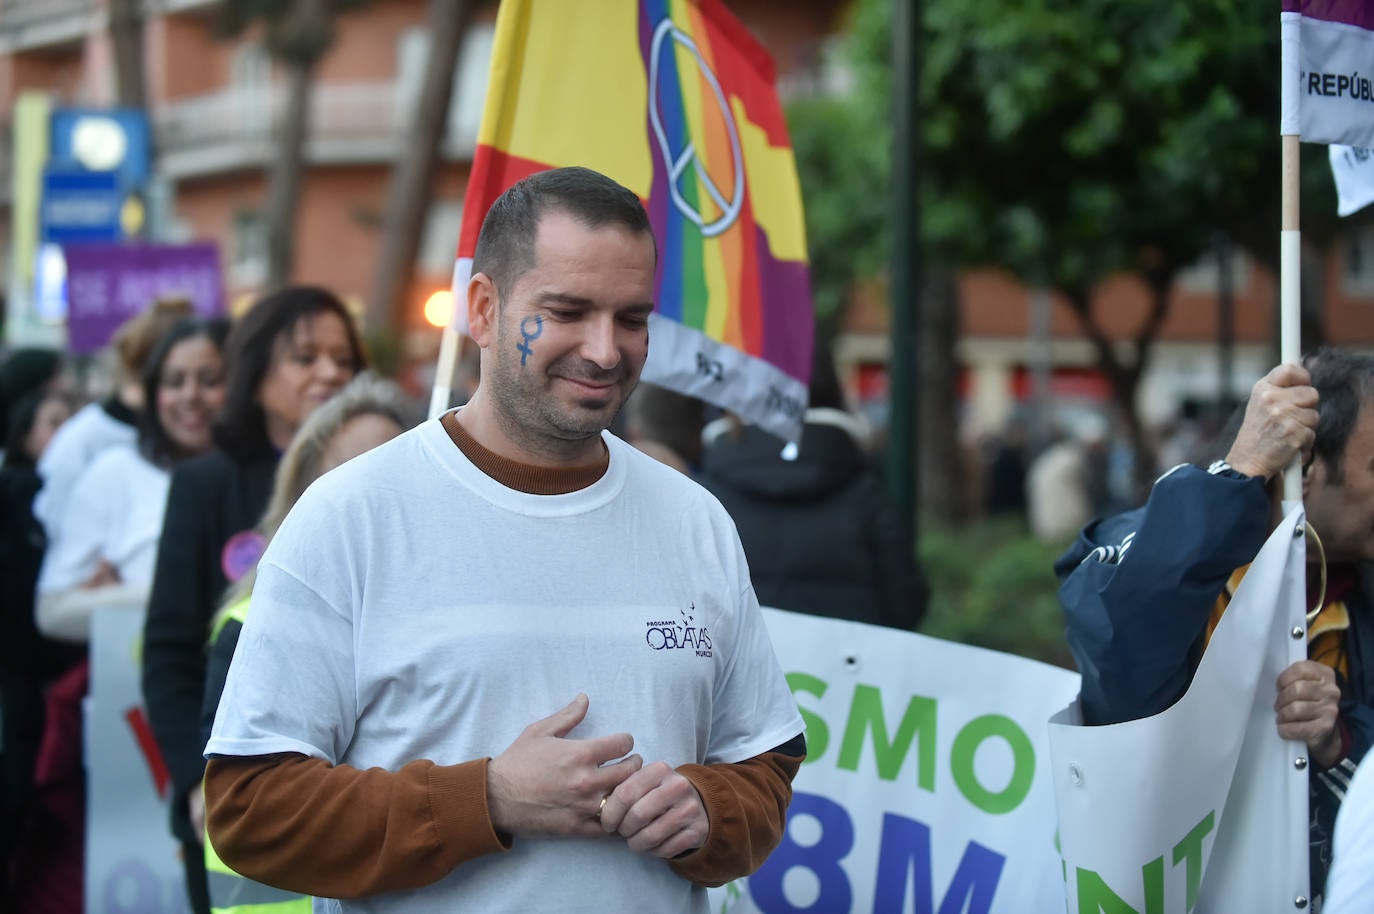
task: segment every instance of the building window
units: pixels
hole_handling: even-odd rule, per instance
[[[446,138],[468,150],[475,144],[487,89],[487,79],[494,39],[494,23],[477,22],[469,25],[464,35],[454,73],[454,81],[447,119]],[[419,96],[429,50],[429,36],[424,27],[417,26],[406,30],[398,39],[398,67],[395,85],[397,128],[403,130],[414,111],[415,101]]]
[[[807,98],[844,98],[853,94],[857,87],[857,75],[844,53],[843,38],[831,37],[808,43],[804,43],[793,49],[791,65],[780,72],[777,81],[778,93],[785,102]]]
[[[418,269],[424,277],[447,280],[454,270],[458,237],[461,229],[463,210],[461,203],[435,201],[430,205],[418,257]]]
[[[266,51],[260,44],[245,42],[235,48],[232,57],[230,82],[237,89],[260,89],[269,86],[271,73],[271,63]]]
[[[1206,253],[1195,263],[1179,272],[1177,279],[1178,287],[1185,291],[1201,294],[1216,294],[1220,291],[1221,267],[1219,258],[1214,249]],[[1229,261],[1230,287],[1233,293],[1238,295],[1245,287],[1248,280],[1248,259],[1238,247],[1231,245]]]
[[[474,23],[466,30],[455,70],[455,84],[448,117],[448,137],[466,147],[475,145],[480,126],[487,91],[488,75],[494,42],[494,23]]]
[[[1374,297],[1374,226],[1365,226],[1348,233],[1345,242],[1345,260],[1343,274],[1343,289],[1346,294],[1365,298]]]
[[[230,259],[228,266],[230,283],[236,287],[258,286],[267,278],[267,238],[265,222],[261,211],[242,209],[234,213],[231,230]]]
[[[228,100],[231,108],[225,123],[221,128],[233,125],[239,133],[241,139],[252,140],[265,138],[270,134],[273,112],[271,93],[271,62],[265,49],[256,43],[242,43],[235,48],[231,62],[230,84]]]

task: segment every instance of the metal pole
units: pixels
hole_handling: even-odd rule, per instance
[[[1216,260],[1218,272],[1218,359],[1219,371],[1218,416],[1222,425],[1226,422],[1234,406],[1233,387],[1234,378],[1235,318],[1235,304],[1232,277],[1232,251],[1229,237],[1223,232],[1218,232],[1215,241]]]
[[[1031,396],[1033,421],[1030,441],[1032,455],[1037,455],[1052,443],[1050,388],[1053,364],[1052,337],[1053,302],[1049,290],[1037,286],[1029,292],[1029,357],[1031,376]]]
[[[919,78],[918,56],[921,15],[919,0],[893,0],[892,39],[893,104],[892,233],[890,301],[891,311],[890,406],[887,480],[891,496],[914,542],[917,536],[915,487],[917,466],[916,414],[916,313],[921,285],[920,234],[919,230],[917,105]]]

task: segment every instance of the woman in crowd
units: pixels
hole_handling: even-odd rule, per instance
[[[306,417],[343,387],[363,367],[364,355],[354,326],[340,299],[324,289],[290,286],[261,298],[234,326],[226,346],[227,392],[225,407],[213,432],[214,450],[178,466],[172,476],[145,627],[142,688],[152,729],[172,779],[171,818],[172,832],[182,843],[189,899],[196,914],[209,911],[202,856],[203,802],[199,787],[204,767],[199,721],[206,676],[205,636],[226,586],[253,568],[264,543],[255,526],[268,500],[278,459]]]
[[[293,506],[311,483],[337,466],[393,438],[415,424],[415,414],[397,385],[366,373],[354,379],[338,396],[314,412],[304,423],[280,462],[271,499],[257,530],[269,542]],[[201,744],[206,743],[246,614],[256,573],[256,566],[231,585],[213,624],[202,719]],[[252,893],[243,892],[241,884],[247,882],[222,863],[206,843],[206,867],[212,875],[210,885],[211,911],[217,914],[231,909],[234,896],[266,897],[258,886]],[[310,911],[309,899],[293,895],[290,907],[275,905],[288,901],[287,892],[273,901],[275,914],[291,914]]]
[[[210,447],[209,429],[224,400],[222,345],[228,329],[226,323],[185,317],[170,328],[146,356],[136,400],[147,407],[140,414],[139,448],[116,446],[102,450],[73,486],[39,576],[36,620],[39,631],[48,638],[84,644],[89,638],[93,611],[123,606],[142,610],[147,599],[167,495],[169,469],[174,462],[200,454]],[[52,839],[45,854],[28,849],[18,892],[27,909],[48,910],[46,898],[73,896],[80,902],[85,828],[82,703],[89,689],[89,666],[82,661],[63,674],[47,692],[42,746],[34,769],[36,805],[48,822]]]
[[[191,305],[185,299],[161,299],[121,325],[111,343],[115,359],[114,391],[105,400],[82,407],[63,427],[39,462],[38,473],[45,483],[35,501],[34,512],[47,531],[51,545],[55,545],[58,530],[65,515],[67,500],[77,481],[98,454],[112,446],[132,447],[137,443],[139,416],[144,407],[142,382],[148,356],[174,323],[192,315]]]
[[[187,318],[172,326],[147,359],[139,398],[145,403],[138,449],[115,447],[101,453],[76,482],[57,530],[56,545],[46,556],[38,584],[37,625],[44,635],[58,640],[84,642],[89,638],[91,614],[96,608],[123,605],[143,610],[147,603],[173,465],[208,451],[212,445],[211,428],[225,401],[225,379],[222,348],[229,328],[224,321]]]
[[[34,626],[34,591],[45,547],[44,531],[32,513],[32,503],[41,483],[36,470],[37,461],[58,428],[72,413],[64,394],[48,392],[41,383],[7,405],[8,426],[3,461],[0,465],[0,899],[12,900],[16,895],[14,858],[22,845],[32,845],[37,838],[32,832],[33,773],[44,722],[43,699],[45,688],[64,671],[82,660],[81,649],[52,643],[41,637]],[[0,901],[0,910],[8,910],[4,901]]]
[[[10,351],[0,361],[0,436],[7,436],[11,423],[12,410],[30,394],[52,393],[70,397],[72,386],[70,372],[62,355],[58,350],[40,347],[26,347]],[[4,441],[0,441],[0,449],[5,447]]]

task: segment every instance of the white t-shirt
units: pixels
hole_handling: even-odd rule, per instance
[[[56,527],[44,559],[37,586],[39,600],[37,610],[39,629],[50,637],[81,641],[88,637],[91,612],[101,606],[129,604],[144,607],[152,583],[170,483],[170,473],[146,460],[136,449],[122,446],[104,450],[77,481],[67,501],[64,516]],[[121,580],[118,587],[71,593],[91,577],[102,560],[114,566]]]
[[[1340,808],[1334,830],[1334,858],[1326,885],[1322,914],[1363,914],[1374,911],[1374,762],[1367,756],[1352,778]],[[1338,768],[1325,773],[1325,777],[1342,777]]]
[[[133,426],[113,418],[98,402],[85,405],[57,430],[38,462],[37,470],[44,483],[34,500],[34,515],[43,525],[51,542],[60,536],[60,527],[65,515],[67,501],[80,477],[103,450],[113,447],[135,447],[138,432]]]
[[[75,484],[59,527],[57,548],[47,551],[37,586],[40,594],[78,586],[91,576],[102,559],[115,567],[124,583],[151,586],[170,483],[169,471],[152,464],[133,448],[112,448],[99,456]]]
[[[289,751],[348,765],[396,770],[417,758],[449,765],[500,753],[528,726],[586,692],[591,708],[572,738],[629,732],[646,763],[730,763],[759,755],[802,733],[803,725],[769,642],[733,524],[717,501],[697,485],[606,433],[610,467],[597,483],[571,494],[536,497],[508,489],[478,470],[455,446],[438,421],[430,421],[328,474],[306,491],[262,559],[249,613],[226,684],[206,755],[258,755]],[[454,911],[595,912],[618,910],[706,912],[706,893],[674,874],[665,862],[611,840],[519,838],[510,853],[469,860],[432,887],[360,900],[318,902],[327,911],[404,912]]]

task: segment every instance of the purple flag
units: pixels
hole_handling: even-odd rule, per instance
[[[185,245],[77,245],[66,248],[68,307],[68,348],[77,355],[93,352],[108,344],[119,325],[158,298],[178,296],[189,299],[196,313],[209,317],[224,313],[224,293],[217,249],[212,243]]]

